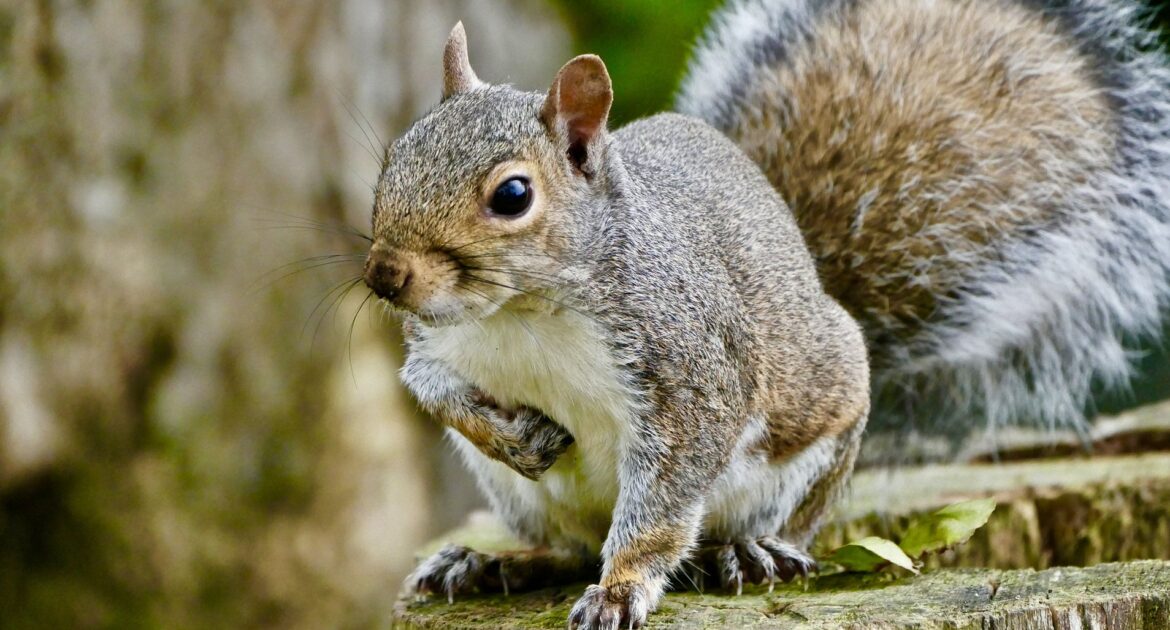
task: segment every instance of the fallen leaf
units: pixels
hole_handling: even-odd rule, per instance
[[[885,539],[873,536],[851,542],[835,550],[830,558],[832,562],[839,564],[850,571],[863,572],[871,572],[875,571],[885,564],[892,564],[917,574],[913,562],[897,544]]]
[[[948,548],[967,541],[975,531],[985,525],[996,506],[995,500],[988,498],[957,503],[917,519],[907,528],[900,545],[907,555],[915,559],[927,552]]]

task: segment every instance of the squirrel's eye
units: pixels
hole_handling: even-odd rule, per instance
[[[532,198],[532,189],[530,181],[523,177],[513,177],[500,184],[493,193],[489,208],[493,214],[506,217],[517,217],[525,213],[531,204]]]

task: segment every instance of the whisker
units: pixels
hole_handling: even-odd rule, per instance
[[[547,258],[564,266],[569,265],[554,255],[545,252],[533,251],[526,251],[522,249],[515,249],[504,252],[489,252],[477,254],[463,255],[458,257],[464,260],[468,260],[488,258],[508,258],[510,257]]]
[[[347,343],[347,352],[351,378],[356,389],[357,385],[356,380],[356,375],[354,371],[352,360],[352,340],[354,328],[359,314],[366,304],[375,293],[371,290],[359,305],[353,316],[349,329]]]
[[[381,161],[377,155],[377,148],[382,145],[375,146],[371,138],[352,111],[349,104],[346,103],[346,98],[338,91],[342,104],[351,120],[359,129],[367,141],[367,145],[364,145],[369,151],[375,162],[381,165]],[[356,103],[353,108],[356,109]],[[356,138],[353,139],[357,142]]]
[[[518,322],[532,339],[538,348],[538,355],[542,357],[542,361],[546,372],[551,371],[548,362],[548,356],[545,352],[539,337],[531,327],[529,323],[514,313],[507,309],[500,303],[494,300],[489,296],[465,285],[461,285],[458,280],[454,285],[475,295],[479,296],[490,303],[496,306],[498,311],[506,313]],[[482,331],[483,325],[479,324]]]
[[[448,247],[444,248],[449,255],[454,255],[454,253],[471,246],[492,240],[499,239],[509,236],[508,234],[499,234],[472,241],[455,247]]]
[[[318,301],[310,312],[308,317],[302,328],[301,335],[303,336],[317,311],[334,292],[339,290],[346,286],[354,283],[357,278],[348,278],[334,285],[329,288],[329,289]]]
[[[329,234],[359,238],[371,244],[374,242],[372,238],[361,234],[357,234],[346,230],[325,228],[316,226],[302,225],[270,225],[266,226],[260,226],[255,229],[266,231],[287,230],[299,230],[317,232],[324,234]]]
[[[504,288],[545,300],[575,312],[590,319],[594,319],[593,315],[562,301],[531,291],[503,283],[493,281],[482,278],[473,274],[468,273],[463,276],[471,280]]]
[[[326,232],[330,232],[355,236],[372,243],[374,238],[359,229],[346,223],[338,221],[328,221],[290,214],[264,208],[250,204],[241,204],[251,207],[254,212],[275,216],[256,216],[252,217],[253,222],[260,224],[260,229],[311,229]],[[290,222],[280,223],[277,218],[281,220]]]
[[[319,329],[324,319],[337,301],[356,285],[361,282],[362,278],[355,278],[355,279],[343,281],[333,287],[319,300],[310,313],[305,323],[302,328],[301,337],[303,338],[319,309],[329,301],[329,304],[322,313],[314,329],[311,345],[311,349],[315,343]]]
[[[373,238],[346,226],[336,226],[305,224],[282,224],[270,223],[272,224],[259,225],[255,228],[261,230],[303,230],[314,231],[323,233],[357,237],[370,243],[373,243]]]
[[[379,147],[384,147],[385,143],[381,138],[376,129],[376,128],[352,99],[349,99],[353,108],[365,122],[367,127],[377,141]]]
[[[351,133],[347,131],[346,134],[351,140],[357,144],[380,165],[381,161],[375,152],[374,152],[365,144],[359,140]],[[351,114],[351,119],[353,118]]]
[[[531,270],[508,267],[500,267],[496,268],[461,265],[460,268],[467,270],[500,273],[509,273],[532,277],[536,279],[556,281],[557,282],[564,282],[563,278],[557,274]]]
[[[249,287],[249,292],[256,292],[273,286],[283,280],[299,273],[322,267],[359,262],[364,257],[361,255],[335,254],[334,255],[316,256],[290,262],[264,273],[253,281],[253,286]],[[296,265],[306,265],[273,278],[270,277]]]
[[[371,183],[364,177],[357,172],[354,168],[350,167],[349,168],[350,173],[369,188],[372,193],[377,193],[376,187]]]
[[[337,317],[340,312],[342,304],[352,290],[360,283],[360,280],[353,282],[346,286],[344,290],[335,296],[322,314],[314,331],[313,339],[311,346],[315,344],[320,328],[323,324],[324,320],[329,317],[330,309],[333,313],[332,318],[332,325],[336,328],[337,322]]]
[[[681,573],[692,586],[696,592],[701,593],[704,591],[695,580],[690,571],[686,571],[681,566],[680,569],[677,573]],[[688,559],[683,561],[684,564],[696,570],[703,575],[708,575],[699,565]]]

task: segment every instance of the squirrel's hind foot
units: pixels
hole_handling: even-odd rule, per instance
[[[776,581],[787,582],[799,576],[804,579],[817,570],[817,563],[807,552],[774,536],[766,536],[757,538],[746,537],[723,542],[708,542],[700,547],[698,556],[708,574],[717,577],[722,587],[726,590],[742,594],[743,583],[768,584],[770,592]]]
[[[406,592],[418,595],[443,594],[450,603],[456,595],[496,592],[507,593],[587,580],[595,579],[598,568],[597,563],[573,552],[545,548],[527,551],[492,553],[482,553],[465,546],[449,544],[425,560],[405,579]]]
[[[449,603],[453,601],[455,596],[487,589],[487,570],[491,560],[490,556],[463,546],[447,545],[424,561],[406,578],[405,587],[409,593],[421,596],[440,593],[445,595]]]

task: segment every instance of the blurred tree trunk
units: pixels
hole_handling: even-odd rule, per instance
[[[394,376],[401,354],[393,324],[365,299],[364,287],[341,291],[359,271],[364,241],[309,221],[366,227],[380,146],[433,104],[438,93],[441,44],[455,19],[466,21],[480,76],[536,89],[545,86],[568,47],[559,24],[539,3],[525,1],[346,0],[342,1],[25,0],[0,4],[0,625],[7,627],[339,627],[385,622],[415,545],[478,501],[467,478],[441,446],[435,429],[417,417]],[[338,262],[283,278],[286,273],[333,260]],[[310,259],[339,253],[353,258]]]

